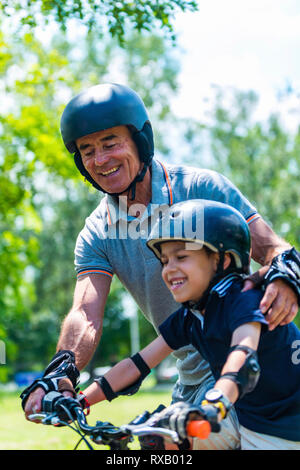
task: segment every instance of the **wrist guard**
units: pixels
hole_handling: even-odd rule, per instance
[[[84,411],[85,409],[85,415],[89,415],[90,411],[90,405],[86,397],[83,392],[80,391],[78,395],[76,397],[77,400],[81,406]]]
[[[113,391],[109,383],[104,376],[99,376],[101,377],[94,379],[100,386],[107,400],[111,401],[121,395],[132,395],[136,393],[139,389],[142,383],[145,378],[151,371],[151,370],[138,352],[130,358],[138,369],[141,374],[140,378],[135,382],[129,386],[117,392]]]
[[[300,254],[293,246],[293,248],[282,253],[273,258],[271,265],[269,269],[264,278],[264,283],[265,287],[277,279],[281,279],[287,283],[295,291],[298,301],[299,306],[300,304]]]
[[[232,406],[233,406],[231,402],[224,396],[222,392],[216,389],[211,389],[206,393],[205,397],[206,398],[202,401],[201,406],[213,405],[217,410],[217,413],[220,413],[221,419],[225,419]],[[215,399],[214,395],[216,395]]]
[[[74,390],[79,382],[79,377],[80,373],[75,364],[75,357],[72,351],[64,350],[56,353],[47,367],[43,375],[40,379],[36,379],[31,385],[24,390],[20,396],[22,403],[22,407],[24,410],[29,395],[35,390],[40,387],[47,393],[51,391],[64,391],[59,389],[59,380],[66,379],[70,380],[74,388]],[[69,389],[67,390],[71,392],[73,390]]]

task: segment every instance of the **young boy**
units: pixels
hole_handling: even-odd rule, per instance
[[[142,379],[172,351],[189,344],[194,345],[209,363],[216,381],[214,388],[206,393],[203,410],[215,410],[218,422],[224,418],[234,403],[239,418],[242,449],[300,449],[300,356],[297,351],[300,347],[300,332],[293,323],[268,331],[267,322],[258,307],[262,296],[262,290],[254,289],[243,292],[243,276],[249,272],[250,256],[250,237],[248,227],[242,216],[233,208],[221,203],[201,200],[192,200],[176,204],[156,223],[147,242],[148,246],[162,262],[162,277],[177,302],[182,304],[181,308],[170,316],[160,327],[160,336],[138,354],[119,363],[84,391],[90,405],[106,399],[110,400],[121,394],[133,394],[138,388]],[[299,268],[298,253],[293,248],[288,256],[294,257]],[[171,408],[171,414],[181,414],[174,404]]]

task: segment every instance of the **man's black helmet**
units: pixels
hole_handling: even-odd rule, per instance
[[[245,273],[249,273],[251,241],[249,229],[246,221],[242,215],[234,208],[226,204],[210,200],[194,199],[175,204],[164,211],[163,215],[157,220],[151,231],[147,241],[147,245],[160,260],[160,244],[167,241],[183,241],[187,243],[196,243],[202,246],[204,245],[213,251],[222,254],[221,260],[226,252],[231,254],[234,259],[238,271]]]
[[[69,152],[74,154],[74,159],[77,167],[81,173],[93,186],[102,191],[103,190],[90,176],[83,165],[81,157],[75,142],[77,138],[103,130],[118,126],[125,125],[131,130],[132,137],[137,147],[140,159],[144,164],[144,171],[135,180],[135,182],[142,180],[146,171],[152,160],[154,153],[154,145],[152,128],[147,111],[143,102],[137,93],[128,87],[123,85],[110,83],[96,85],[80,93],[71,100],[66,107],[62,115],[61,122],[61,134],[65,145]]]

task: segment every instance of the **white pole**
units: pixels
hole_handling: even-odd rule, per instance
[[[131,356],[140,350],[140,339],[139,332],[138,317],[137,308],[136,304],[132,298],[129,294],[124,294],[122,301],[124,313],[125,316],[129,318],[130,324],[130,329],[131,351]]]

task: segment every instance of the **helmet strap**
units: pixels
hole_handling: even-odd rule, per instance
[[[145,162],[144,165],[140,173],[138,174],[130,185],[124,192],[130,190],[131,188],[131,195],[130,199],[132,202],[135,198],[136,192],[136,183],[143,181],[145,175],[148,168],[148,166]]]

